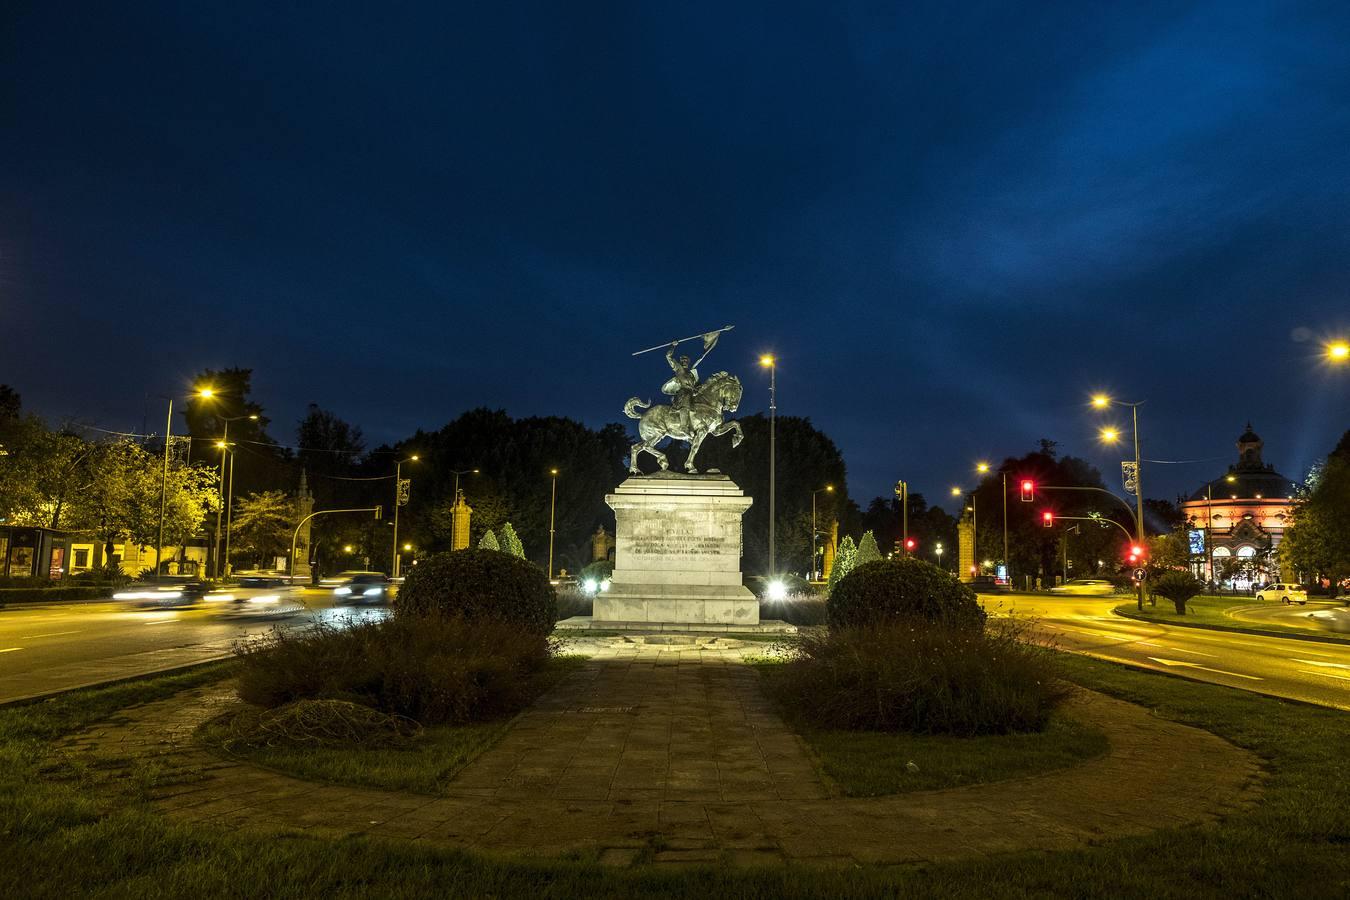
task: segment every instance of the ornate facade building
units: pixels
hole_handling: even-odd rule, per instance
[[[1263,574],[1274,577],[1278,571],[1273,552],[1282,539],[1297,485],[1262,460],[1263,442],[1248,422],[1247,430],[1237,440],[1238,460],[1225,474],[1203,485],[1180,505],[1191,524],[1191,551],[1198,564],[1198,576],[1212,580],[1234,582],[1236,587],[1245,587],[1248,581]],[[1247,572],[1239,575],[1230,574],[1235,567],[1227,561],[1235,558],[1252,560]]]

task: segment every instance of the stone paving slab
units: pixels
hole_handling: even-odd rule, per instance
[[[439,797],[317,784],[213,755],[192,743],[191,731],[235,701],[226,686],[201,689],[133,709],[65,740],[64,751],[110,760],[145,757],[194,772],[196,780],[163,787],[154,799],[175,820],[336,836],[357,834],[463,848],[548,855],[590,851],[606,865],[627,865],[644,858],[664,865],[718,861],[757,866],[799,862],[899,864],[1018,851],[1068,849],[1166,827],[1210,822],[1251,805],[1259,797],[1261,774],[1257,758],[1209,733],[1163,720],[1132,704],[1083,691],[1071,702],[1075,716],[1106,731],[1111,747],[1108,754],[1070,769],[985,785],[866,799],[838,798],[820,778],[802,741],[786,727],[762,691],[758,674],[740,660],[765,648],[731,641],[651,648],[626,639],[592,640],[585,648],[593,658],[519,716],[499,742],[462,770]]]

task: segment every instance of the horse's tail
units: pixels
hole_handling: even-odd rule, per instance
[[[649,408],[651,405],[650,400],[644,401],[635,396],[629,399],[624,406],[624,414],[630,418],[641,419],[641,414],[634,410],[638,408]]]

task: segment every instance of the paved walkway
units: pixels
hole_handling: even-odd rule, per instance
[[[551,855],[585,850],[612,864],[727,861],[747,865],[775,865],[791,860],[831,863],[907,863],[1030,849],[1067,849],[1170,826],[1208,822],[1254,803],[1260,793],[1257,758],[1206,732],[1162,720],[1133,705],[1088,692],[1073,701],[1076,715],[1106,731],[1112,745],[1109,754],[1067,770],[986,785],[873,799],[839,798],[820,780],[800,739],[786,728],[759,688],[759,675],[740,661],[745,652],[762,652],[762,646],[644,647],[617,640],[592,642],[592,660],[519,717],[500,742],[460,772],[441,798],[316,784],[214,756],[192,745],[191,730],[233,701],[227,689],[216,687],[135,708],[119,719],[70,738],[65,749],[112,758],[155,756],[158,762],[195,771],[199,778],[157,791],[156,803],[173,818],[228,827],[298,829],[331,837],[358,834],[473,849]]]

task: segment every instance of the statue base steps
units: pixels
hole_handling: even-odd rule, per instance
[[[685,623],[640,621],[632,622],[599,620],[589,616],[574,616],[558,622],[555,627],[558,632],[585,632],[589,631],[699,635],[782,634],[796,634],[798,627],[779,620],[762,620],[754,624]]]

